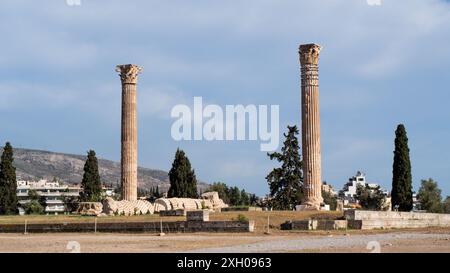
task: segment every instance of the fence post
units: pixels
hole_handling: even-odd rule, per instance
[[[160,232],[159,236],[164,236],[165,234],[163,231],[162,217],[160,220]]]
[[[270,217],[268,214],[267,219],[267,232],[266,230],[265,234],[270,234]]]

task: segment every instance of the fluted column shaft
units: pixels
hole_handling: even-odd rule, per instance
[[[304,188],[304,198],[302,205],[307,209],[319,210],[323,200],[321,192],[322,183],[321,176],[321,155],[320,132],[319,97],[318,80],[318,58],[321,47],[315,44],[300,45],[301,78],[302,120],[302,146],[303,166]]]
[[[133,201],[137,200],[137,169],[138,165],[137,160],[137,121],[136,92],[137,76],[141,69],[140,67],[133,65],[119,65],[116,69],[120,74],[122,85],[122,112],[121,135],[121,174],[122,196],[123,200]]]

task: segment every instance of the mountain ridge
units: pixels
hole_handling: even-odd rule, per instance
[[[82,179],[85,160],[87,156],[66,153],[24,148],[14,148],[14,165],[16,168],[17,180],[36,180],[43,179],[52,180],[56,178],[68,184],[80,184]],[[161,191],[167,191],[170,185],[168,172],[161,170],[142,167],[138,167],[138,187],[147,190],[158,185]],[[116,186],[119,184],[121,170],[120,163],[108,159],[98,158],[99,171],[102,183],[109,185]],[[198,181],[198,187],[201,191],[207,188],[209,184]],[[0,152],[3,152],[3,147],[0,147]]]

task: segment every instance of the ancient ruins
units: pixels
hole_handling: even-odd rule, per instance
[[[323,201],[321,190],[322,181],[321,178],[321,158],[320,135],[319,95],[318,82],[318,63],[321,46],[314,44],[307,44],[299,46],[299,51],[301,67],[301,92],[302,136],[303,178],[304,176],[304,192],[305,196],[299,210],[319,210]]]
[[[155,208],[155,212],[174,210],[183,210],[187,211],[198,210],[206,209],[215,211],[219,211],[223,208],[229,207],[219,197],[218,192],[207,192],[201,195],[201,199],[183,198],[161,198],[156,200],[154,204]]]
[[[154,214],[154,205],[146,200],[140,200],[130,201],[126,200],[116,201],[111,198],[107,198],[103,202],[103,208],[102,213],[108,215],[124,215],[128,216],[135,215]]]
[[[122,196],[123,199],[129,201],[137,201],[137,134],[137,117],[136,88],[138,75],[142,70],[142,68],[136,65],[130,64],[125,65],[118,65],[115,70],[119,73],[122,85],[122,103],[121,148],[121,174]]]
[[[138,215],[158,213],[162,211],[173,211],[180,210],[185,211],[205,210],[219,211],[223,208],[228,207],[219,196],[217,192],[209,192],[202,194],[201,199],[185,198],[158,198],[153,204],[145,200],[140,200],[130,201],[126,200],[116,201],[111,198],[106,198],[100,206],[95,212],[86,210],[80,211],[80,213],[83,212],[89,213],[89,215],[98,215],[102,214],[109,215],[124,215],[128,216],[133,215]],[[91,206],[85,205],[89,208]]]

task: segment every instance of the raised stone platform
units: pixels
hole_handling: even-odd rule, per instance
[[[346,229],[347,227],[347,220],[313,220],[312,219],[308,220],[288,221],[281,225],[281,229],[284,230],[333,230]]]
[[[415,228],[438,227],[450,227],[450,214],[423,213],[415,212],[406,212],[384,211],[374,211],[352,210],[348,210],[343,213],[348,222],[348,227],[355,229],[379,229],[402,228]]]
[[[209,220],[209,211],[203,210],[199,210],[197,211],[188,211],[187,214],[187,222],[196,221],[208,222]]]
[[[186,210],[182,209],[178,209],[176,210],[163,210],[159,212],[159,215],[164,217],[169,216],[186,216]]]
[[[127,232],[136,233],[140,233],[144,232],[149,233],[161,233],[161,222],[112,222],[108,223],[104,222],[94,223],[57,223],[59,224],[43,223],[36,224],[30,223],[27,226],[27,233],[41,233],[74,232],[105,232],[122,233]],[[175,221],[171,222],[162,222],[162,228],[164,233],[174,233],[209,232],[254,232],[254,221],[243,222],[237,221],[211,221],[207,222],[197,221]],[[24,224],[0,224],[0,233],[24,233]]]

